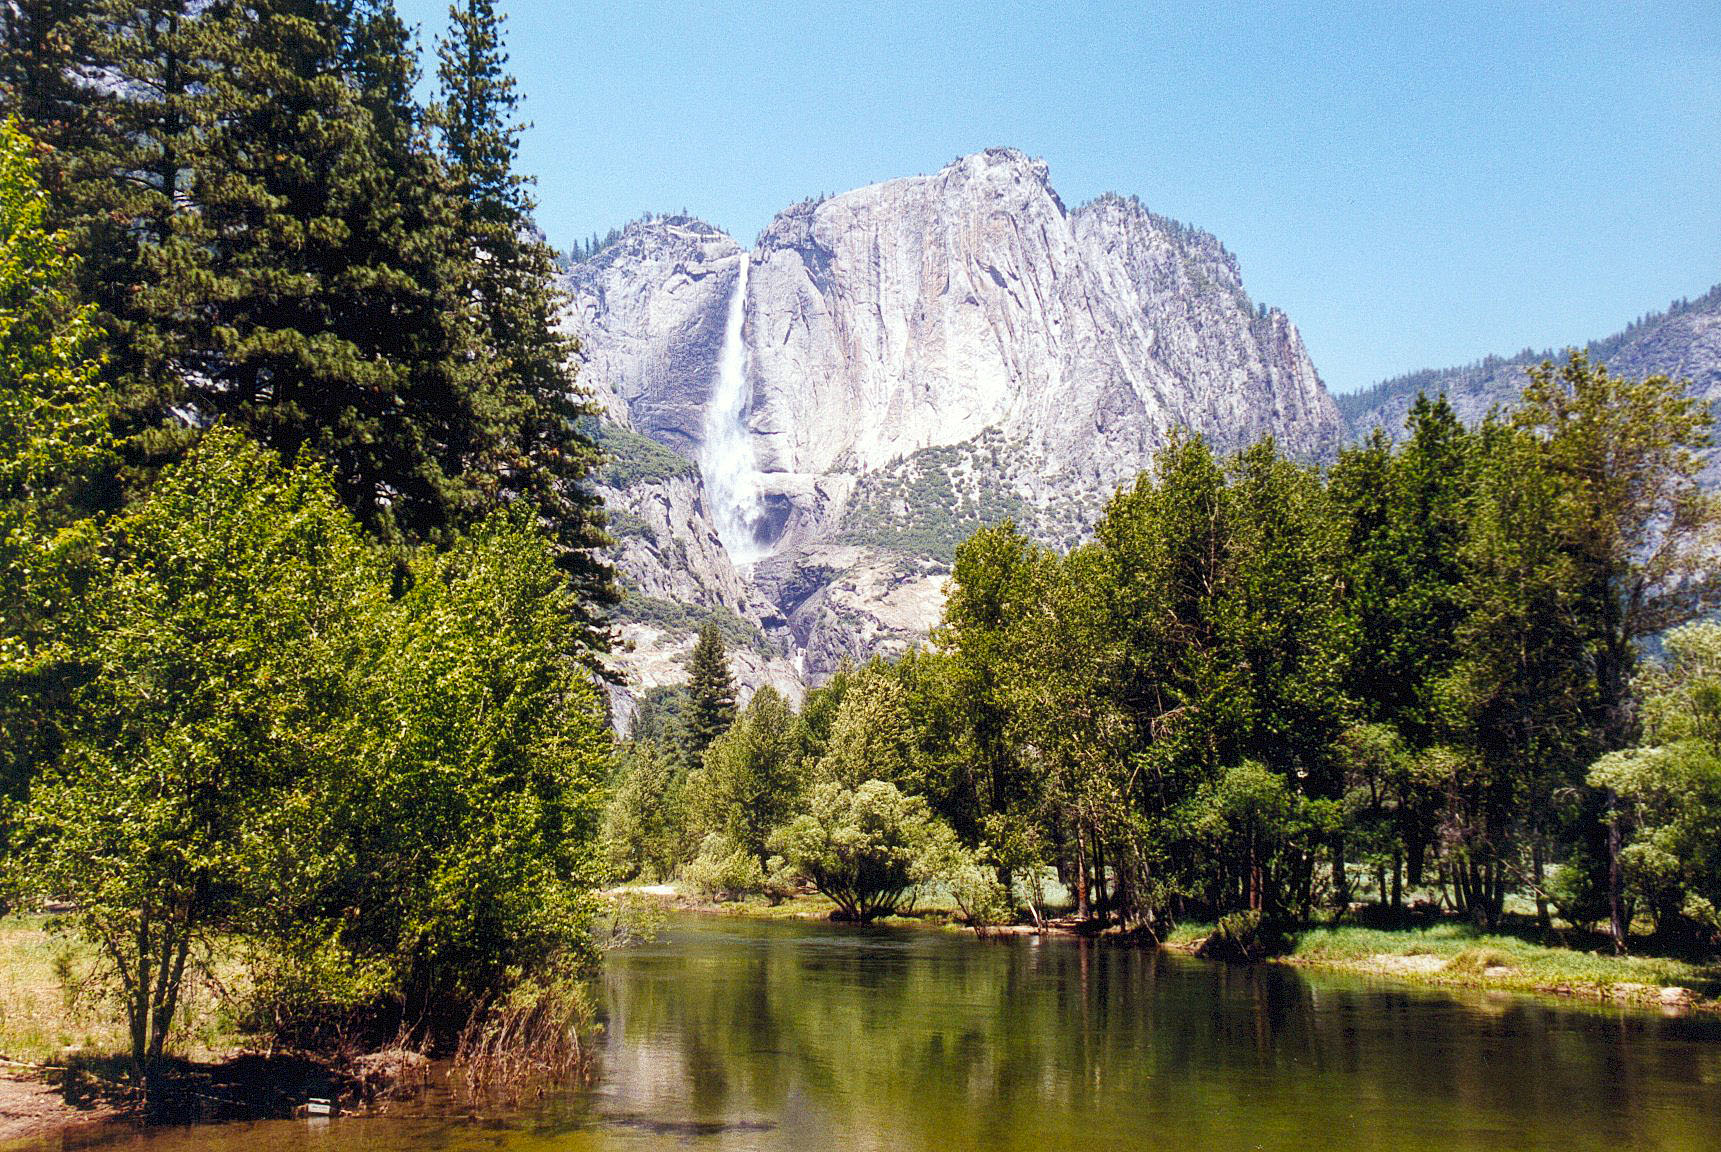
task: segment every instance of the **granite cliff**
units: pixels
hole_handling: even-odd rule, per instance
[[[1175,428],[1195,429],[1226,449],[1270,434],[1297,455],[1320,456],[1340,444],[1345,427],[1288,316],[1249,300],[1235,259],[1214,236],[1152,213],[1132,198],[1109,195],[1069,211],[1052,188],[1045,165],[1014,150],[994,149],[959,159],[932,175],[896,180],[792,206],[773,220],[750,251],[704,222],[678,216],[631,223],[616,242],[569,269],[570,325],[585,347],[584,383],[598,395],[615,461],[606,476],[622,575],[632,593],[621,661],[643,688],[671,680],[697,614],[719,611],[755,661],[745,678],[790,687],[824,677],[842,660],[901,651],[935,622],[954,544],[979,524],[1009,517],[1049,544],[1080,540],[1106,496],[1145,466]]]

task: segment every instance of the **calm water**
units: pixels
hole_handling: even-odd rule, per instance
[[[1721,1024],[1549,1005],[1517,999],[1458,998],[1270,969],[1244,969],[1065,940],[985,942],[923,930],[857,930],[817,924],[678,919],[654,944],[612,957],[605,983],[608,1020],[596,1084],[501,1123],[431,1116],[267,1123],[151,1134],[121,1142],[151,1152],[383,1152],[674,1149],[1178,1149],[1369,1149],[1721,1150]]]

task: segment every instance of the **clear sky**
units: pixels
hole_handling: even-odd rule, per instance
[[[1107,190],[1136,194],[1153,209],[1215,232],[1239,258],[1250,295],[1288,311],[1331,389],[1348,391],[1402,371],[1604,336],[1636,316],[1721,283],[1721,0],[1668,3],[1341,3],[1184,5],[1066,0],[1056,3],[798,0],[691,3],[501,0],[529,120],[522,165],[537,176],[541,223],[559,247],[649,212],[689,211],[749,242],[778,210],[806,196],[936,169],[957,155],[1004,143],[1046,158],[1057,191],[1071,207]],[[445,26],[446,0],[396,0],[428,42]]]

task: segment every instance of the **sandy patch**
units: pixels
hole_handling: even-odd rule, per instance
[[[1442,971],[1446,966],[1446,958],[1430,954],[1403,954],[1383,953],[1369,956],[1363,963],[1368,970],[1396,975],[1426,975]]]
[[[10,1075],[0,1075],[0,1145],[53,1137],[74,1128],[97,1124],[114,1118],[118,1114],[111,1108],[98,1102],[84,1107],[71,1104],[55,1089],[38,1081],[14,1078]]]

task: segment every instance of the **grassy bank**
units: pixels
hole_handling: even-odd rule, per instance
[[[57,1065],[73,1059],[90,1063],[125,1056],[131,1048],[120,1005],[101,995],[91,978],[95,964],[94,951],[74,938],[54,932],[52,918],[44,915],[13,915],[0,918],[0,1056],[19,1065]],[[247,1039],[209,983],[188,980],[176,1028],[173,1055],[201,1061],[225,1058],[243,1047]],[[217,957],[216,971],[226,967]]]
[[[1449,921],[1425,927],[1396,929],[1317,925],[1294,933],[1291,951],[1273,962],[1438,986],[1504,991],[1721,1012],[1721,961],[1698,963],[1673,957],[1638,955],[1619,957],[1603,950],[1540,944],[1528,936],[1483,932],[1464,922]],[[699,898],[674,885],[621,890],[682,910],[761,919],[827,919],[835,905],[819,895],[802,895],[772,905],[761,898],[721,903]],[[1181,924],[1163,940],[1167,948],[1191,953],[1212,930],[1211,924]],[[887,922],[913,921],[938,927],[952,924],[954,909],[923,901],[909,916],[889,917]]]
[[[19,1140],[49,1140],[77,1129],[139,1114],[130,1071],[130,1045],[121,1004],[101,993],[94,979],[96,954],[75,938],[55,932],[52,916],[13,915],[0,918],[0,1146]],[[413,1091],[424,1082],[428,1061],[414,1053],[390,1050],[348,1058],[299,1052],[263,1054],[263,1040],[242,1030],[222,990],[235,991],[243,975],[238,959],[217,953],[207,965],[214,973],[185,983],[162,1085],[150,1113],[171,1121],[242,1119],[287,1115],[309,1096],[339,1097],[346,1108],[395,1093]]]
[[[1651,1005],[1721,1010],[1721,962],[1696,963],[1673,957],[1639,955],[1617,956],[1605,951],[1545,945],[1511,933],[1485,933],[1466,923],[1445,922],[1421,928],[1379,929],[1354,926],[1312,926],[1294,934],[1292,950],[1275,962],[1409,981],[1420,984],[1542,994]],[[1165,941],[1169,947],[1191,951],[1211,930],[1211,925],[1182,925]]]

